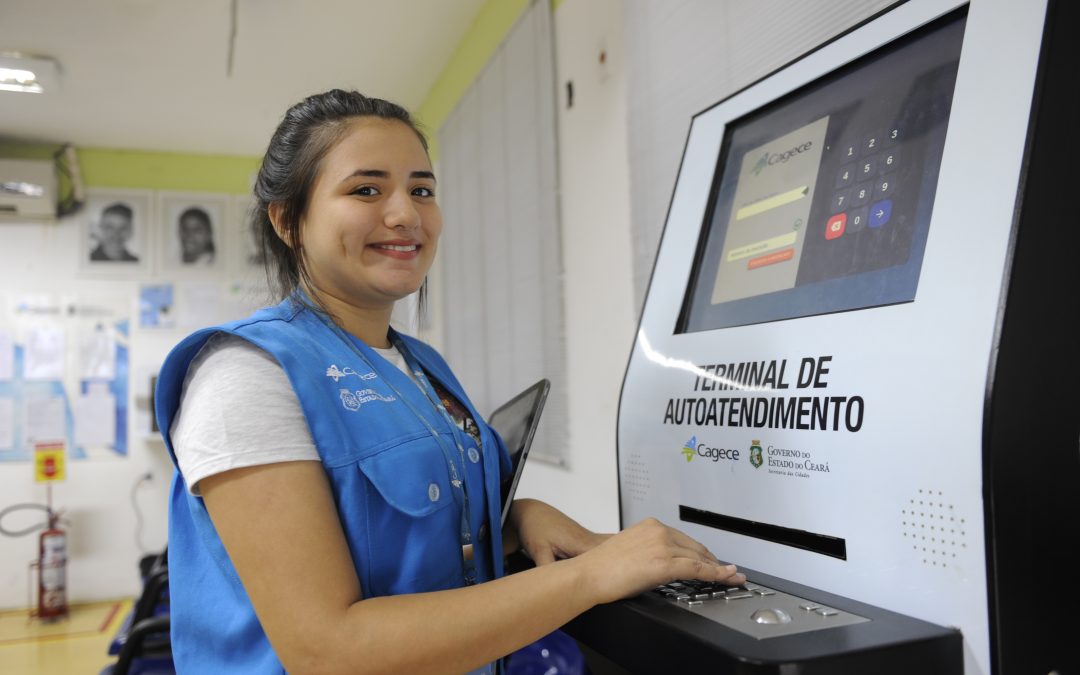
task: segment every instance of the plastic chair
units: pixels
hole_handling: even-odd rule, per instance
[[[130,629],[121,648],[116,663],[106,666],[99,675],[176,675],[170,647],[168,649],[168,637],[170,629],[170,617],[166,614],[141,620]],[[163,635],[165,639],[164,648],[160,639]],[[159,638],[153,642],[148,638]],[[160,645],[155,648],[152,644]]]
[[[574,639],[565,633],[557,630],[509,655],[506,662],[506,675],[590,675],[584,655]]]
[[[169,615],[168,594],[168,569],[156,569],[145,581],[142,592],[137,599],[133,608],[121,625],[110,644],[108,651],[109,655],[118,655],[136,625],[140,622],[153,617]],[[169,635],[165,634],[163,638],[151,641],[150,647],[157,651],[164,649],[168,646]]]
[[[166,550],[161,553],[143,557],[139,563],[140,574],[143,579],[143,588],[133,607],[118,630],[108,649],[108,654],[118,656],[117,661],[101,671],[101,675],[161,675],[175,672],[172,657],[170,634],[169,580]]]

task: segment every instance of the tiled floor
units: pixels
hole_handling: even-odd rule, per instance
[[[30,619],[26,610],[0,612],[0,673],[8,675],[95,675],[115,659],[107,654],[108,644],[131,608],[133,602],[129,599],[71,606],[69,618],[49,624]]]

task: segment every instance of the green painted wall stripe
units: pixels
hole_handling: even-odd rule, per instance
[[[438,157],[437,131],[482,70],[491,56],[502,42],[517,20],[530,5],[530,0],[488,0],[478,13],[474,21],[423,102],[414,113],[429,135],[430,150],[433,160]]]
[[[259,166],[260,158],[146,152],[102,149],[80,149],[78,154],[85,185],[89,187],[137,188],[203,192],[244,193],[250,191],[252,178]]]
[[[185,154],[86,148],[76,148],[85,187],[130,188],[199,192],[244,193],[249,191],[253,174],[258,170],[260,158]],[[59,146],[40,144],[0,143],[0,157],[24,159],[50,159]]]

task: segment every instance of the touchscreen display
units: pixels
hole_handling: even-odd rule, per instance
[[[965,19],[963,12],[945,17],[727,126],[711,197],[677,331],[692,332],[912,301],[916,294],[956,76]]]

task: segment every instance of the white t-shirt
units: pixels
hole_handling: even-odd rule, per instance
[[[219,333],[210,338],[191,362],[182,389],[180,406],[169,431],[180,470],[192,494],[199,495],[198,482],[203,478],[233,469],[290,461],[320,461],[299,401],[283,369],[271,355],[240,337]],[[415,380],[404,359],[395,347],[375,350],[381,355]]]

